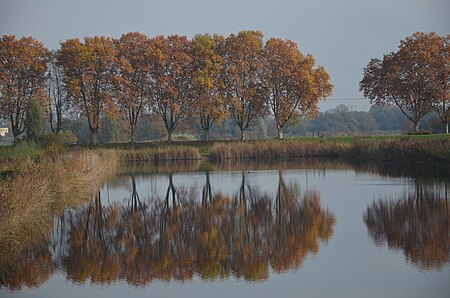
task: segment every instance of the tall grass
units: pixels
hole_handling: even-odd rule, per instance
[[[115,154],[111,151],[77,150],[51,157],[44,157],[29,163],[27,168],[10,175],[0,184],[0,267],[14,258],[10,257],[31,245],[39,238],[44,237],[51,227],[53,215],[62,213],[66,207],[79,204],[86,200],[90,200],[95,192],[110,174],[114,173],[115,163]]]
[[[210,156],[212,160],[224,160],[229,159],[234,160],[247,159],[262,160],[260,159],[277,160],[305,157],[338,156],[348,152],[351,147],[351,143],[337,142],[311,141],[304,142],[297,140],[287,140],[283,141],[267,140],[269,141],[247,142],[221,143],[215,143],[212,147]]]
[[[126,162],[148,162],[157,163],[171,161],[178,161],[182,160],[187,161],[197,160],[201,159],[200,153],[197,148],[191,147],[167,147],[163,148],[159,147],[156,148],[152,147],[145,147],[143,148],[115,149],[117,153],[119,161]]]
[[[394,139],[378,140],[371,138],[356,138],[353,147],[354,155],[362,158],[366,158],[397,162],[416,163],[440,165],[450,165],[450,138],[436,138],[432,139],[428,138],[402,138]]]

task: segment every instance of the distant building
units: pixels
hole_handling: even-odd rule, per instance
[[[1,137],[5,137],[5,135],[9,133],[9,129],[6,127],[0,125],[0,135]]]

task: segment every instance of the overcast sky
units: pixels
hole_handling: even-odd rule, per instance
[[[138,31],[150,36],[174,34],[182,34],[191,37],[198,33],[219,33],[225,35],[243,30],[261,30],[266,38],[275,37],[295,40],[304,54],[309,53],[314,56],[318,65],[323,65],[330,75],[334,88],[333,95],[325,102],[320,104],[322,112],[339,104],[345,104],[353,110],[368,110],[369,104],[358,90],[358,83],[361,78],[363,67],[374,57],[380,57],[385,53],[396,50],[400,40],[418,31],[428,32],[434,31],[441,35],[450,34],[450,0],[315,0],[311,1],[293,0],[154,0],[106,0],[102,1],[86,0],[0,0],[0,34],[13,34],[18,37],[32,36],[43,42],[49,49],[57,49],[60,42],[69,38],[99,35],[118,37],[124,33]]]

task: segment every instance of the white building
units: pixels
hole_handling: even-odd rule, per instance
[[[0,126],[0,136],[3,137],[7,134],[9,133],[9,131],[7,127]]]

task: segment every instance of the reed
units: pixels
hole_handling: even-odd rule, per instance
[[[178,161],[182,160],[187,161],[199,160],[201,157],[198,149],[193,147],[180,147],[155,147],[132,148],[126,149],[115,149],[117,153],[119,161],[126,162],[148,162],[157,163],[171,161]]]
[[[49,179],[48,174],[39,169],[34,169],[25,174],[17,175],[10,177],[2,183],[0,193],[0,224],[0,264],[2,264],[15,252],[37,241],[50,227],[52,214],[49,201],[52,197],[51,190],[49,186]]]
[[[353,147],[354,155],[360,158],[367,158],[388,161],[420,164],[441,165],[446,165],[450,164],[450,138],[433,138],[435,139],[425,138],[421,139],[415,138],[404,138],[380,140],[369,138],[356,138]]]
[[[212,148],[210,156],[212,160],[231,160],[250,159],[259,160],[263,159],[274,160],[278,160],[308,157],[312,157],[335,156],[342,155],[349,151],[352,145],[350,143],[338,142],[310,141],[305,142],[300,140],[287,140],[283,141],[271,140],[266,141],[248,142],[220,143],[215,143]]]
[[[56,156],[39,158],[29,163],[27,167],[10,175],[0,183],[0,267],[9,261],[13,260],[12,256],[35,243],[39,243],[38,239],[45,237],[51,227],[53,215],[61,214],[68,206],[74,206],[91,199],[94,193],[114,170],[115,166],[115,152],[106,150],[99,151],[91,150],[75,150]]]

